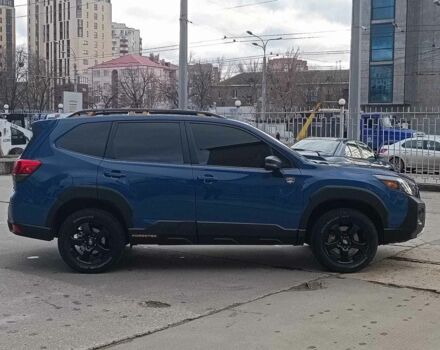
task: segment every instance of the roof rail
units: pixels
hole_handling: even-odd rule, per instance
[[[67,118],[87,116],[91,117],[100,116],[119,115],[136,116],[161,115],[191,116],[221,118],[223,119],[224,117],[214,113],[201,111],[183,110],[147,109],[135,108],[128,108],[124,109],[96,109],[82,110],[72,114]]]

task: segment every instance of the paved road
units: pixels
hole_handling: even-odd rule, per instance
[[[440,317],[440,194],[424,193],[428,206],[428,224],[425,234],[420,239],[404,244],[381,248],[374,264],[363,273],[347,276],[324,273],[316,263],[307,247],[139,247],[128,249],[120,266],[113,272],[101,275],[88,276],[72,273],[59,258],[55,242],[48,243],[18,238],[8,233],[5,221],[10,183],[9,177],[0,177],[0,349],[299,349],[438,349]]]

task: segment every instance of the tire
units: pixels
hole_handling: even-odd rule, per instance
[[[393,166],[396,172],[401,173],[405,173],[406,168],[405,164],[402,159],[398,158],[399,157],[395,157],[390,159],[390,162]]]
[[[378,244],[378,235],[377,230],[373,222],[366,216],[359,211],[350,209],[338,209],[329,211],[321,216],[313,227],[311,235],[312,250],[317,260],[330,271],[341,273],[353,273],[361,270],[371,263],[377,252]]]
[[[16,149],[12,149],[9,153],[10,156],[14,156],[21,155],[23,152],[23,150],[19,148],[14,148]]]
[[[58,237],[58,247],[60,255],[66,264],[74,270],[81,273],[101,273],[106,271],[116,264],[121,258],[125,245],[125,233],[119,221],[114,218],[110,213],[99,209],[85,209],[76,212],[67,217],[61,226]]]

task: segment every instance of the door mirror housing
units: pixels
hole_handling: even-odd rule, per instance
[[[265,169],[269,171],[274,171],[272,172],[278,171],[282,169],[282,162],[278,157],[274,156],[270,156],[265,158]]]

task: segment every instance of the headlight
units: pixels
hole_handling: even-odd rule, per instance
[[[415,187],[410,185],[409,182],[402,178],[398,177],[388,176],[376,175],[375,177],[389,188],[393,190],[398,190],[402,191],[411,196],[415,196],[417,195]]]

